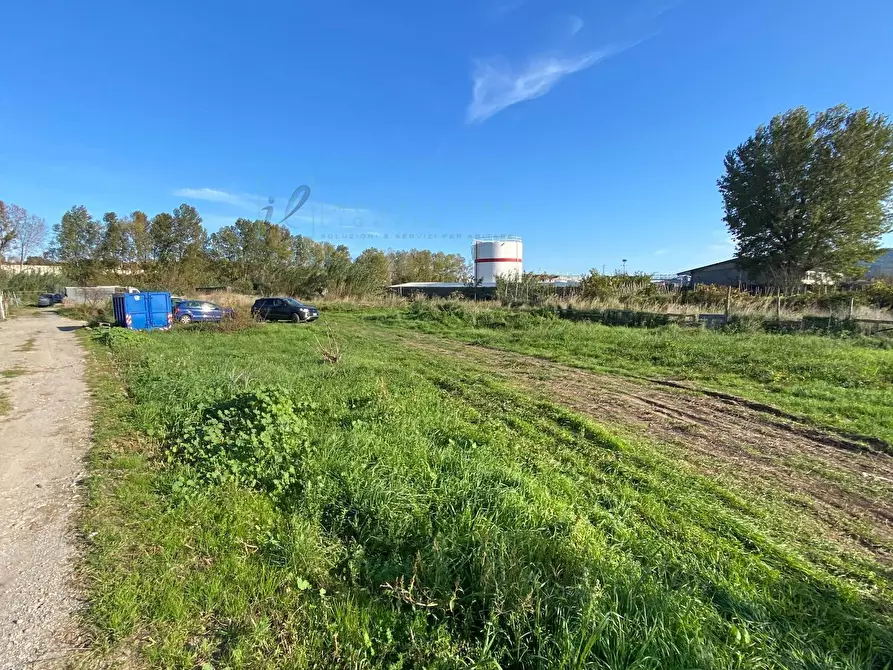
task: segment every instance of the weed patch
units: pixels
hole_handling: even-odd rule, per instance
[[[36,339],[32,337],[24,341],[16,350],[18,352],[28,352],[33,351],[36,347]]]
[[[307,414],[313,409],[309,403],[297,403],[281,389],[262,389],[244,393],[230,400],[202,409],[196,416],[186,419],[178,429],[168,456],[169,461],[182,463],[188,467],[177,481],[174,490],[231,484],[254,488],[279,497],[304,478],[307,445]]]

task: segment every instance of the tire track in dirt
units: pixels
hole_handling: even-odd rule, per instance
[[[887,564],[893,564],[893,456],[844,436],[795,421],[782,411],[761,411],[761,405],[722,394],[705,394],[677,382],[649,381],[593,372],[526,355],[419,334],[402,334],[401,341],[413,348],[481,367],[507,382],[573,409],[602,424],[617,426],[672,448],[674,453],[703,473],[726,479],[752,490],[781,490],[792,504],[810,509],[815,517],[836,536],[846,536]]]

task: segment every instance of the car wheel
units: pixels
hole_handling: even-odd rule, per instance
[[[300,323],[302,321],[301,317],[299,313],[292,313],[291,318],[292,322],[296,323]]]
[[[189,324],[192,320],[191,316],[187,314],[183,314],[179,319],[180,324]]]

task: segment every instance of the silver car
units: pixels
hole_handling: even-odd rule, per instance
[[[37,307],[43,307],[52,306],[55,302],[54,295],[45,293],[39,296],[37,302]]]

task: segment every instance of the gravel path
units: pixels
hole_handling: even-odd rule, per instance
[[[89,445],[89,399],[84,376],[83,352],[72,331],[81,324],[48,310],[35,315],[22,316],[0,323],[0,395],[5,395],[11,407],[0,419],[0,666],[2,670],[61,667],[71,627],[70,616],[78,604],[71,581],[72,562],[76,552],[72,529],[72,516],[79,504],[80,494],[78,484],[83,470],[82,459]]]

